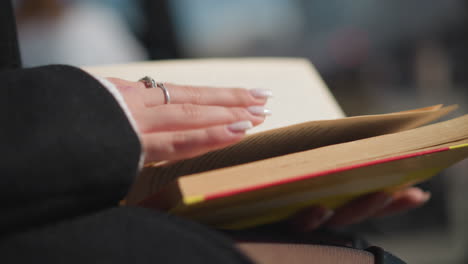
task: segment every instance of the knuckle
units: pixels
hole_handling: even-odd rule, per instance
[[[207,131],[206,132],[206,137],[210,147],[213,147],[218,145],[222,143],[226,140],[226,133],[225,131],[215,130],[209,130]]]
[[[195,150],[192,148],[196,147],[197,144],[199,140],[194,135],[187,133],[182,132],[178,133],[173,134],[170,146],[171,150],[171,153],[175,155],[178,154],[183,154]]]
[[[201,92],[198,88],[191,86],[184,86],[183,89],[184,92],[190,103],[191,102],[194,104],[201,104],[202,102],[202,96]]]
[[[232,116],[233,120],[240,120],[249,119],[249,113],[247,109],[243,108],[232,108],[231,111]]]
[[[188,136],[184,133],[174,133],[172,137],[172,148],[175,149],[180,148],[180,147],[185,145],[190,141]]]
[[[132,114],[133,117],[138,127],[140,132],[143,134],[145,134],[151,131],[152,124],[150,121],[152,120],[146,117],[148,116],[143,112],[145,111],[134,111]]]
[[[146,139],[144,142],[145,153],[147,157],[151,159],[153,161],[160,161],[164,160],[169,159],[174,155],[175,151],[175,149],[173,145],[169,142],[163,142],[158,140],[154,140]]]
[[[250,94],[247,89],[241,88],[233,88],[233,92],[236,99],[240,104],[244,105],[248,105],[252,103],[252,98]]]
[[[191,104],[183,104],[181,105],[180,106],[181,110],[185,117],[185,118],[198,119],[200,118],[201,114],[200,108],[198,106]]]

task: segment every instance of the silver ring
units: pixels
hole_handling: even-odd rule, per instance
[[[157,87],[159,87],[163,91],[165,99],[165,104],[170,104],[171,99],[168,90],[162,82],[158,82],[157,84],[156,82]]]
[[[146,88],[156,88],[156,87],[160,88],[163,92],[165,99],[165,104],[170,104],[171,99],[168,90],[162,82],[158,82],[156,83],[154,79],[148,76],[146,76],[138,80],[141,82],[145,85]]]

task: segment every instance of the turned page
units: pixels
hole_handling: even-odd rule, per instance
[[[179,178],[177,185],[185,196],[196,196],[208,193],[214,193],[266,184],[283,180],[288,178],[355,164],[375,160],[382,159],[412,152],[450,146],[462,145],[468,143],[468,114],[451,120],[397,133],[363,139],[305,151],[236,166],[201,173]]]

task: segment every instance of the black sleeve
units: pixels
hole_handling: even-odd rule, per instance
[[[21,63],[16,31],[16,24],[13,11],[12,4],[10,0],[2,0],[0,3],[0,70],[18,68],[21,66]]]
[[[0,145],[1,149],[0,166],[0,200],[1,204],[0,233],[36,226],[87,213],[116,205],[125,194],[137,173],[141,147],[138,138],[123,111],[110,93],[97,81],[85,72],[73,67],[56,65],[29,69],[0,71]]]

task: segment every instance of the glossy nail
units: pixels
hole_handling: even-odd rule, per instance
[[[427,202],[429,199],[430,201],[430,199],[432,195],[430,191],[425,191],[423,194],[422,202]]]
[[[259,116],[267,116],[271,115],[271,110],[268,109],[262,106],[249,106],[251,107],[247,107],[247,109],[251,114]]]
[[[266,89],[250,89],[249,91],[252,95],[253,96],[260,99],[270,98],[274,95],[273,94],[272,90]]]
[[[241,133],[246,131],[247,130],[252,128],[253,126],[252,122],[250,121],[241,121],[239,122],[233,123],[227,126],[228,130],[234,133]]]

